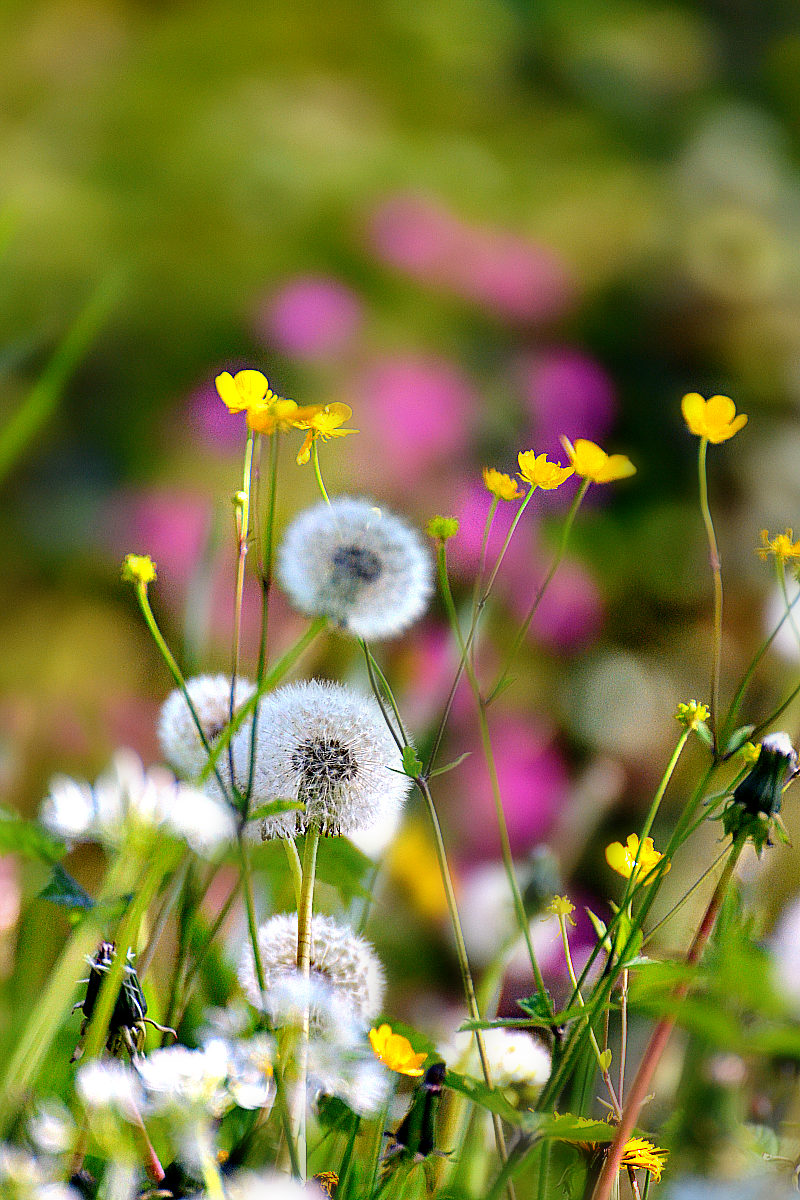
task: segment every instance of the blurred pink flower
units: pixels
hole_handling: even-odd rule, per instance
[[[356,293],[335,278],[319,275],[306,275],[289,281],[263,305],[257,317],[257,328],[260,335],[271,346],[290,356],[303,359],[317,359],[337,356],[347,349],[360,328],[363,320],[362,305]]]
[[[472,581],[479,564],[485,525],[492,498],[482,483],[477,482],[478,474],[476,470],[476,482],[467,488],[453,507],[452,513],[460,522],[458,535],[448,543],[448,558],[456,572]],[[531,552],[537,518],[532,504],[523,516],[515,532],[503,561],[496,586],[499,592],[505,591],[509,579],[531,580]],[[487,564],[490,569],[499,553],[518,508],[518,503],[498,503],[487,547]],[[515,464],[498,464],[499,469],[515,474]]]
[[[572,302],[574,290],[566,266],[552,249],[505,230],[468,224],[442,206],[420,196],[398,195],[384,202],[373,215],[369,231],[370,244],[382,259],[423,281],[450,291],[490,309],[504,318],[528,322],[548,320],[562,314]]]
[[[560,437],[563,433],[572,440],[578,437],[603,442],[613,423],[616,409],[615,389],[612,380],[600,363],[579,351],[567,347],[550,349],[528,357],[521,363],[521,376],[527,407],[532,420],[532,441],[537,451],[563,455]]]
[[[560,752],[552,745],[549,732],[528,719],[506,714],[492,723],[492,741],[512,853],[522,855],[546,838],[568,797],[568,778],[566,766]],[[481,859],[499,855],[500,842],[493,799],[486,766],[479,747],[473,744],[471,756],[452,774],[457,778],[458,810],[450,805],[451,820],[459,835],[462,857]]]
[[[458,457],[466,451],[475,417],[477,401],[469,380],[456,365],[446,360],[432,357],[403,356],[385,359],[373,365],[358,386],[359,398],[356,406],[362,438],[355,451],[371,459],[378,455],[381,469],[390,479],[394,476],[406,485],[423,476],[441,461]]]

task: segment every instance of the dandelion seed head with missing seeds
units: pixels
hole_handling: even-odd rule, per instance
[[[290,836],[315,824],[325,834],[348,834],[393,820],[412,783],[402,772],[401,757],[375,700],[343,685],[315,680],[283,686],[264,698],[259,711],[252,797],[254,805],[279,799],[304,802],[305,809],[263,819],[260,825],[261,837]],[[246,777],[250,752],[250,728],[245,726],[232,741],[236,777]],[[229,770],[224,755],[218,765],[224,778]]]
[[[383,968],[369,944],[348,926],[322,914],[315,914],[312,921],[310,956],[310,986],[307,997],[311,1007],[311,1021],[317,1031],[351,1021],[364,1028],[381,1008],[385,987]],[[297,971],[298,922],[296,914],[278,914],[259,927],[258,942],[264,974],[265,994],[263,1002],[256,976],[252,948],[245,945],[238,969],[239,981],[250,1002],[260,1010],[265,1003],[273,1021],[286,1023],[290,1014],[287,1008],[287,989],[290,994],[304,983]],[[302,1007],[305,997],[298,998],[298,1013]]]
[[[197,776],[205,766],[207,755],[185,697],[180,689],[175,689],[162,706],[158,726],[158,740],[165,758],[181,774],[191,778]],[[231,678],[220,674],[200,676],[187,680],[186,687],[208,743],[212,745],[219,734],[228,724],[230,718]],[[247,679],[237,679],[234,691],[234,712],[255,693],[255,685]]]
[[[351,634],[368,639],[390,638],[402,632],[423,613],[432,591],[433,571],[430,557],[418,534],[400,518],[361,499],[341,497],[328,504],[322,503],[303,512],[290,524],[278,553],[277,576],[295,606],[308,615],[326,615]]]

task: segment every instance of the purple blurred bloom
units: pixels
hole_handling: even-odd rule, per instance
[[[448,545],[448,557],[454,568],[469,580],[473,579],[479,564],[486,519],[493,498],[482,484],[476,483],[464,492],[452,512],[460,521],[459,533]],[[516,579],[531,579],[531,531],[536,526],[536,515],[532,504],[522,518],[511,541],[499,573],[497,585],[501,591],[509,577]],[[487,546],[487,565],[491,570],[519,506],[517,502],[500,502],[497,508]],[[498,464],[500,469],[516,475],[516,464]]]
[[[426,283],[443,288],[488,308],[504,318],[529,322],[548,320],[562,314],[571,303],[574,290],[566,266],[552,249],[504,230],[467,224],[442,206],[419,196],[402,195],[389,198],[373,215],[369,232],[371,245],[381,258]]]
[[[233,450],[243,449],[246,436],[246,427],[242,414],[230,412],[220,398],[214,383],[214,377],[221,372],[221,368],[209,376],[208,381],[199,386],[189,397],[187,402],[186,425],[187,430],[203,448],[225,454]],[[237,365],[232,368],[233,374],[242,367]],[[232,369],[226,366],[225,370]]]
[[[616,409],[615,390],[610,376],[597,361],[579,351],[567,347],[550,349],[529,357],[521,363],[521,377],[528,410],[532,419],[532,437],[537,453],[543,451],[564,459],[559,435],[565,434],[572,440],[579,437],[602,443],[613,424]]]
[[[347,349],[361,326],[363,318],[361,302],[352,290],[334,278],[307,274],[289,281],[263,306],[257,318],[258,331],[268,344],[293,357],[304,359],[319,359],[337,356]]]
[[[203,552],[210,522],[210,507],[207,499],[187,493],[155,489],[141,492],[123,492],[113,499],[107,512],[106,541],[112,552],[120,558],[133,548],[136,552],[149,554],[158,567],[160,588],[183,587],[193,572]]]
[[[575,560],[566,560],[561,563],[540,602],[531,624],[529,636],[552,650],[568,653],[584,649],[596,639],[603,625],[604,613],[601,595],[593,578],[585,567]],[[543,562],[528,569],[531,582],[527,592],[517,586],[513,591],[511,602],[518,620],[522,620],[530,608],[538,582],[546,575],[547,565]]]

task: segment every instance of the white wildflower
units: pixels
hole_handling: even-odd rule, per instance
[[[551,1055],[544,1044],[525,1030],[509,1028],[484,1029],[483,1038],[494,1085],[510,1093],[509,1098],[515,1102],[528,1102],[539,1092],[549,1078],[551,1071]],[[474,1034],[463,1032],[455,1035],[445,1054],[453,1061],[459,1063],[459,1068],[474,1072],[479,1070]]]
[[[143,1100],[143,1092],[137,1076],[133,1069],[116,1060],[92,1060],[78,1068],[76,1076],[76,1090],[86,1108],[94,1110],[110,1110],[127,1119],[137,1112]]]
[[[290,525],[278,552],[277,576],[293,603],[305,614],[328,616],[352,634],[367,639],[394,637],[404,630],[423,613],[431,594],[433,570],[430,556],[419,535],[400,518],[361,499],[341,497],[328,504],[322,503],[301,513]]]
[[[162,766],[145,767],[134,751],[122,750],[115,755],[109,770],[98,779],[94,787],[56,776],[42,806],[40,818],[45,828],[67,840],[94,841],[114,847],[131,838],[145,845],[155,828],[162,828],[185,841],[199,854],[212,854],[236,837],[236,826],[233,813],[221,800],[178,781],[172,773]]]
[[[176,688],[162,706],[158,727],[159,744],[167,761],[183,775],[191,778],[199,775],[207,760],[207,754],[182,690]],[[205,675],[186,680],[186,688],[210,746],[230,721],[231,678],[220,674],[215,676]],[[234,713],[255,693],[255,685],[249,680],[237,678],[234,691]]]
[[[179,1113],[184,1121],[190,1121],[198,1116],[220,1117],[234,1104],[226,1085],[229,1069],[229,1057],[227,1045],[222,1039],[214,1039],[200,1049],[190,1049],[179,1045],[157,1050],[138,1061],[137,1071],[147,1094],[148,1107],[153,1111]]]
[[[272,1040],[266,1035],[262,1034],[246,1040],[227,1043],[228,1053],[228,1067],[227,1088],[232,1099],[237,1106],[244,1109],[265,1109],[272,1101],[274,1092],[272,1059],[275,1052]]]
[[[383,968],[371,947],[349,927],[318,913],[312,920],[310,959],[310,978],[313,982],[329,985],[337,1005],[342,1005],[351,1020],[363,1027],[380,1011],[385,988]],[[286,1023],[286,989],[302,988],[303,982],[296,969],[297,949],[297,915],[279,914],[258,928],[258,941],[266,988],[265,1003],[270,1014],[276,1022],[280,1017]],[[240,984],[254,1007],[262,1008],[262,1000],[255,971],[252,949],[248,944],[243,951],[238,971]],[[335,1012],[329,1013],[313,991],[309,994],[312,1019],[319,1026],[337,1017]],[[305,998],[298,995],[298,1012]]]
[[[375,700],[340,684],[314,680],[283,686],[265,698],[259,711],[252,801],[254,805],[280,799],[304,802],[305,808],[265,819],[260,824],[261,837],[290,836],[315,824],[326,834],[348,834],[393,821],[408,793],[412,781],[402,773],[401,757]],[[237,774],[249,765],[250,731],[242,728],[234,739],[234,763]],[[227,777],[228,763],[220,762],[222,773]]]

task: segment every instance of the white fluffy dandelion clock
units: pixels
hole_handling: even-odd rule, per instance
[[[316,825],[324,835],[348,834],[392,820],[408,794],[412,782],[402,772],[401,757],[375,700],[343,685],[316,680],[286,685],[265,697],[260,707],[252,799],[254,804],[281,799],[303,802],[305,809],[262,820],[261,837],[290,836]],[[234,765],[237,772],[247,765],[250,748],[250,732],[246,727],[234,738]],[[222,771],[228,769],[223,756]]]
[[[349,927],[327,916],[317,914],[313,916],[311,937],[309,988],[300,996],[296,1008],[299,1013],[306,995],[310,1004],[312,1021],[318,1028],[328,1028],[342,1021],[354,1021],[363,1028],[381,1009],[385,987],[383,967],[369,944]],[[258,942],[264,975],[266,1003],[273,1019],[285,1024],[291,996],[304,983],[297,971],[298,922],[296,914],[278,914],[258,928]],[[239,982],[254,1007],[262,1008],[262,999],[255,971],[252,947],[246,944],[238,969]]]
[[[192,778],[198,775],[205,766],[207,755],[191,712],[182,691],[175,689],[162,706],[158,727],[158,739],[165,759],[183,775]],[[212,744],[221,731],[227,726],[230,718],[231,679],[221,674],[198,676],[187,681],[186,687],[208,743]],[[247,679],[237,679],[234,692],[234,712],[255,693],[255,685]]]
[[[301,513],[290,525],[278,553],[277,572],[279,580],[295,606],[306,614],[327,616],[345,630],[364,639],[390,638],[402,632],[423,613],[432,591],[433,570],[430,555],[418,534],[399,517],[372,505],[368,500],[341,497],[328,504],[322,503]]]

